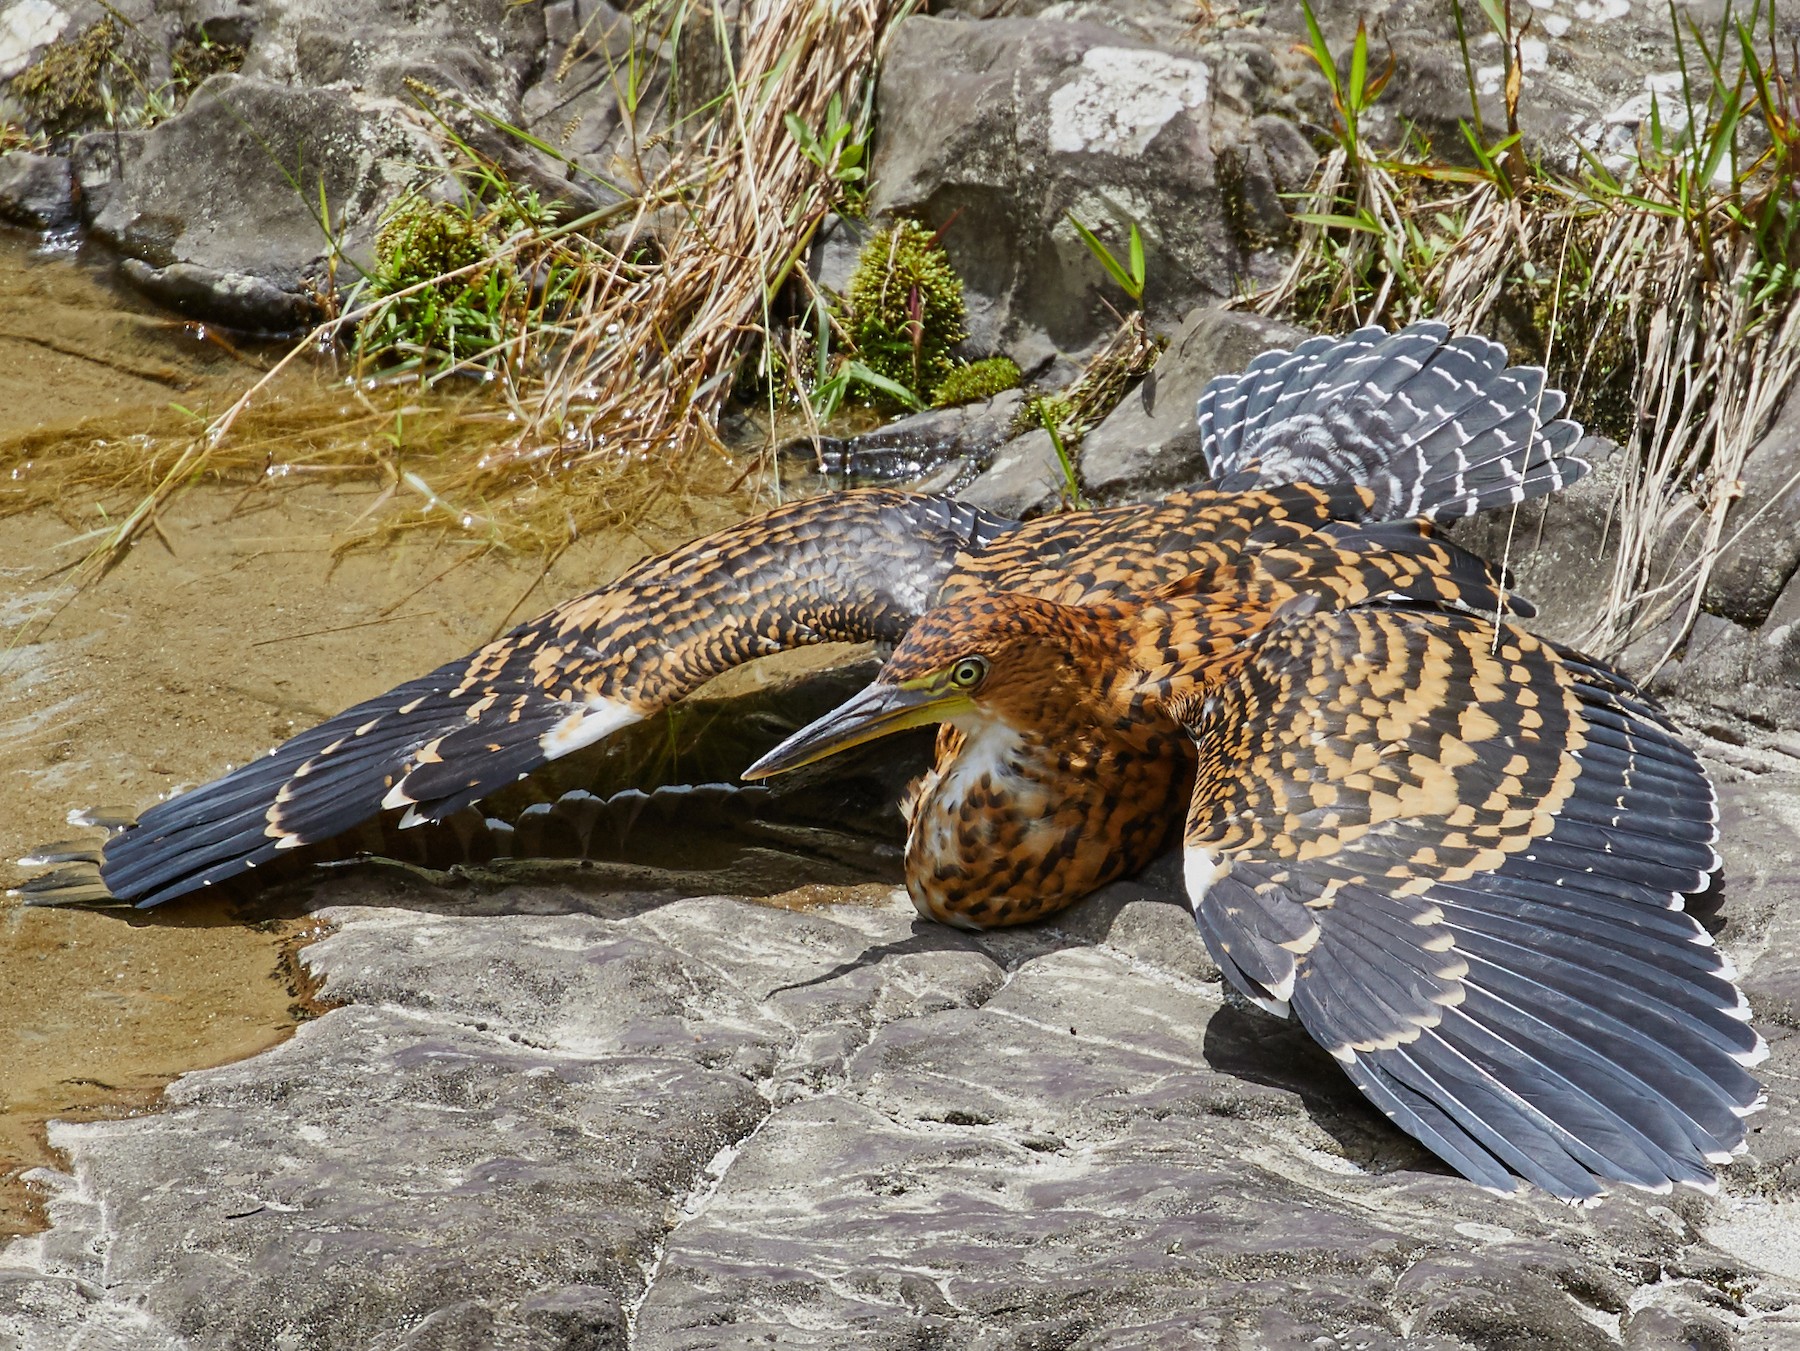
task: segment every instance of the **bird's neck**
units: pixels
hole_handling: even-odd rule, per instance
[[[1163,845],[1171,822],[1179,822],[1191,758],[1187,735],[1159,708],[1142,700],[1116,625],[1101,614],[1087,632],[1058,634],[1051,662],[982,701],[976,712],[957,718],[940,739],[937,765],[919,784],[911,802],[907,865],[908,888],[921,914],[960,927],[983,928],[1027,922],[1055,912],[1106,882],[1144,866]]]

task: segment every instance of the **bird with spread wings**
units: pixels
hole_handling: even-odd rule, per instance
[[[800,644],[871,640],[895,645],[875,682],[749,767],[747,778],[779,773],[908,726],[939,725],[936,764],[907,797],[906,888],[923,916],[970,929],[1048,916],[1178,845],[1199,933],[1226,981],[1265,1010],[1297,1017],[1379,1109],[1471,1180],[1503,1192],[1525,1179],[1564,1199],[1589,1199],[1611,1181],[1653,1190],[1712,1186],[1762,1097],[1749,1069],[1766,1054],[1727,961],[1682,905],[1718,869],[1715,797],[1699,763],[1655,705],[1620,674],[1522,628],[1531,612],[1486,565],[1436,533],[1432,523],[1549,494],[1587,471],[1569,452],[1580,431],[1538,369],[1509,368],[1498,344],[1421,324],[1310,340],[1208,385],[1198,411],[1208,482],[1158,502],[1011,521],[944,498],[868,488],[793,503],[645,562],[460,659],[346,711],[226,776],[118,824],[100,851],[25,886],[27,901],[159,904],[317,847],[380,818],[407,827],[444,821],[544,765],[657,713],[730,667]]]

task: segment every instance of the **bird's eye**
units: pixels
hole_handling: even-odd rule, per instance
[[[968,657],[958,661],[950,670],[950,680],[953,685],[962,688],[971,688],[980,682],[987,672],[987,662],[979,657]]]

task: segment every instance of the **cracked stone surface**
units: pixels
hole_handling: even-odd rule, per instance
[[[466,893],[365,876],[333,885],[332,935],[306,951],[336,1007],[274,1052],[177,1082],[162,1113],[54,1130],[71,1171],[41,1174],[54,1226],[0,1254],[0,1344],[25,1348],[412,1348],[1059,1347],[1782,1348],[1800,1344],[1796,966],[1800,913],[1800,774],[1748,768],[1720,761],[1728,874],[1723,931],[1772,1046],[1769,1103],[1721,1196],[1621,1194],[1583,1211],[1537,1196],[1497,1199],[1452,1176],[1370,1109],[1302,1031],[1226,1001],[1164,865],[1031,930],[972,936],[922,922],[888,885],[807,889],[769,903],[539,885]]]

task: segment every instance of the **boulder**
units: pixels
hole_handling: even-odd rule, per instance
[[[1080,351],[1117,327],[1112,308],[1129,303],[1068,222],[1071,213],[1124,259],[1132,224],[1141,231],[1147,258],[1146,304],[1153,320],[1171,325],[1201,300],[1229,295],[1267,256],[1267,239],[1286,232],[1269,157],[1249,119],[1217,105],[1213,67],[1193,54],[1152,47],[1092,24],[1016,19],[972,22],[914,16],[896,30],[883,66],[879,95],[882,119],[873,168],[875,211],[913,215],[943,231],[943,243],[969,291],[971,345],[1006,352],[1028,370],[1055,350]]]
[[[1036,515],[1066,501],[1069,492],[1066,477],[1048,431],[1035,428],[1007,442],[994,455],[988,467],[957,494],[962,500],[996,513],[1018,519]]]
[[[511,121],[545,58],[544,10],[495,0],[388,0],[372,5],[340,0],[290,0],[255,6],[224,0],[181,6],[129,0],[120,9],[75,2],[52,24],[39,0],[20,0],[0,15],[0,59],[14,43],[31,59],[52,37],[69,42],[109,14],[128,31],[127,58],[142,85],[177,106],[148,129],[117,129],[98,107],[70,112],[53,130],[76,134],[71,150],[82,213],[96,235],[143,265],[129,274],[158,298],[204,317],[251,329],[288,331],[312,318],[318,294],[368,264],[380,214],[397,195],[443,163],[442,138],[417,106],[422,99],[442,109],[529,185],[584,207],[594,204],[583,183],[567,183],[566,167],[451,105],[465,103]],[[54,168],[10,164],[0,179],[0,211],[31,224],[47,223],[46,205],[59,197]],[[212,76],[183,103],[184,87],[172,83],[171,49],[202,37],[243,48],[241,71]]]
[[[1577,140],[1619,168],[1634,149],[1656,98],[1665,128],[1684,119],[1681,68],[1670,23],[1680,21],[1691,72],[1701,49],[1687,26],[1691,22],[1710,45],[1736,45],[1735,32],[1719,35],[1726,7],[1715,0],[1672,7],[1625,0],[1533,0],[1510,8],[1518,34],[1520,78],[1519,125],[1531,152],[1566,170],[1580,168]],[[1451,158],[1466,154],[1459,124],[1472,120],[1470,73],[1489,142],[1507,134],[1503,87],[1506,65],[1502,42],[1477,4],[1460,6],[1469,48],[1468,69],[1457,33],[1457,7],[1440,0],[1402,0],[1378,7],[1313,5],[1333,51],[1347,58],[1359,18],[1367,20],[1372,62],[1395,62],[1395,76],[1363,122],[1376,145],[1399,145],[1414,127]],[[1274,0],[1255,23],[1221,36],[1235,42],[1292,43],[1306,40],[1299,0]],[[1326,89],[1304,65],[1278,64],[1287,97],[1322,128],[1335,124]],[[1800,12],[1777,5],[1776,50],[1784,53],[1800,31]]]
[[[70,163],[62,157],[36,154],[19,151],[0,155],[0,219],[35,229],[54,229],[71,225],[76,217],[75,185]]]
[[[1520,126],[1532,151],[1570,169],[1579,165],[1571,134],[1617,168],[1625,162],[1657,101],[1664,126],[1680,125],[1685,113],[1668,6],[1623,0],[1533,0],[1511,7],[1520,38]],[[1043,16],[1109,27],[1129,40],[1194,52],[1215,68],[1219,90],[1230,101],[1326,132],[1336,125],[1328,88],[1306,50],[1307,32],[1299,0],[1276,0],[1266,5],[1193,4],[1191,0],[943,0],[933,8],[977,18]],[[1457,31],[1457,8],[1445,0],[1405,0],[1379,5],[1319,4],[1311,6],[1334,53],[1347,57],[1359,19],[1368,26],[1372,63],[1395,62],[1395,77],[1362,121],[1375,144],[1395,146],[1416,126],[1452,159],[1465,154],[1459,123],[1471,120],[1470,72],[1489,141],[1505,135],[1503,45],[1477,4],[1460,7],[1471,60],[1466,71]],[[1700,53],[1685,25],[1691,21],[1715,47],[1726,8],[1717,0],[1679,6],[1691,70]],[[1776,50],[1783,53],[1800,33],[1800,13],[1775,5]]]
[[[339,267],[338,283],[353,281],[352,264],[368,267],[381,211],[438,152],[415,118],[390,103],[339,89],[303,89],[246,76],[222,75],[208,81],[179,116],[146,132],[86,136],[76,150],[84,197],[94,233],[152,270],[137,275],[160,295],[249,328],[290,330]],[[320,220],[321,202],[331,219]]]
[[[1748,455],[1742,477],[1743,494],[1726,518],[1723,550],[1705,591],[1706,608],[1745,625],[1758,626],[1767,618],[1783,588],[1800,570],[1800,397],[1790,396],[1781,412]]]
[[[1261,351],[1294,346],[1310,335],[1288,324],[1257,315],[1202,306],[1188,314],[1162,354],[1152,373],[1082,440],[1080,471],[1084,489],[1100,502],[1107,503],[1150,497],[1199,483],[1207,478],[1196,419],[1196,403],[1206,384],[1216,376],[1242,371]]]
[[[304,952],[334,1007],[275,1052],[182,1078],[157,1114],[54,1128],[70,1172],[40,1172],[53,1227],[0,1253],[0,1341],[37,1351],[74,1344],[150,1347],[686,1348],[972,1346],[1532,1347],[1536,1351],[1655,1345],[1667,1328],[1708,1326],[1767,1351],[1800,1334],[1797,1255],[1783,1217],[1800,1157],[1791,1084],[1800,1056],[1788,1015],[1800,901],[1792,859],[1800,775],[1725,784],[1722,849],[1732,868],[1725,937],[1774,1052],[1763,1072],[1774,1098],[1719,1196],[1618,1194],[1585,1211],[1534,1195],[1499,1200],[1454,1177],[1379,1115],[1300,1029],[1226,1002],[1184,906],[1167,903],[1176,867],[1107,889],[1046,926],[974,935],[923,922],[887,885],[796,892],[772,905],[553,883],[448,893],[376,878],[340,877],[321,889],[335,933]]]
[[[242,74],[253,78],[305,88],[338,84],[366,95],[412,102],[408,81],[476,101],[498,113],[515,106],[543,59],[546,17],[540,6],[511,4],[502,0],[283,0],[243,13],[240,23],[248,47]],[[224,16],[214,16],[204,23],[210,32]]]
[[[562,164],[513,137],[489,128],[473,128],[486,151],[500,156],[510,172],[524,172],[548,197],[559,197],[580,211],[621,199],[611,184],[634,191],[663,166],[662,152],[646,144],[668,97],[667,64],[633,65],[632,47],[639,37],[630,17],[603,0],[555,0],[543,8],[545,48],[540,70],[519,99],[519,124],[535,137],[556,148],[569,161]],[[631,102],[630,82],[636,79],[635,117],[623,105]]]
[[[71,16],[66,8],[47,0],[17,0],[0,11],[0,80],[8,80],[24,71],[43,50],[62,36],[68,28]]]

